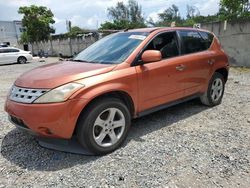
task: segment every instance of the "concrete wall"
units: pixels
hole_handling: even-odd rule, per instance
[[[36,44],[37,43],[31,44],[29,44],[29,50],[32,51],[33,54],[37,55],[40,50],[43,50],[44,52],[48,52],[49,56],[58,56],[60,52],[61,53],[66,56],[70,56],[75,53],[77,53],[88,47],[90,45],[96,41],[96,40],[94,37],[90,36],[86,37],[69,38],[65,39],[57,39],[46,41],[41,41]]]
[[[228,22],[219,22],[206,24],[202,24],[201,27],[204,29],[210,30],[210,31],[214,32],[220,41],[224,49],[228,55],[229,56],[230,64],[234,66],[243,66],[250,67],[250,20],[246,20],[248,21]]]

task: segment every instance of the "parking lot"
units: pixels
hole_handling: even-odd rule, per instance
[[[43,62],[36,61],[26,64],[0,65],[0,144],[1,148],[0,163],[0,187],[30,187],[39,187],[43,186],[54,187],[74,186],[87,187],[159,187],[249,187],[250,181],[250,69],[231,68],[226,88],[224,98],[221,105],[211,108],[206,107],[200,104],[199,100],[195,100],[160,111],[133,121],[129,136],[121,148],[106,156],[85,156],[60,152],[46,149],[39,146],[34,138],[19,131],[8,121],[7,115],[4,111],[4,102],[9,89],[17,77],[26,71],[41,65],[55,62],[58,58],[50,58]]]

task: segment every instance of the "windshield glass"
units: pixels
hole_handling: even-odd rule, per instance
[[[79,53],[73,60],[76,61],[80,61],[92,63],[111,64],[118,64],[124,61],[133,51],[146,37],[150,33],[136,32],[126,32],[122,33],[118,33],[110,35],[98,41],[90,46],[86,49]]]

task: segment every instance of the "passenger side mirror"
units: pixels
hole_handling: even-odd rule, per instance
[[[160,51],[156,50],[148,50],[144,51],[141,57],[142,61],[144,62],[142,63],[148,63],[160,61],[162,60],[162,55]]]

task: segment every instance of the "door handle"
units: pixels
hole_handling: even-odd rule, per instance
[[[187,67],[184,65],[178,65],[176,68],[177,71],[182,71]]]
[[[208,64],[211,65],[213,65],[215,61],[214,59],[210,59],[209,61],[208,59]]]

